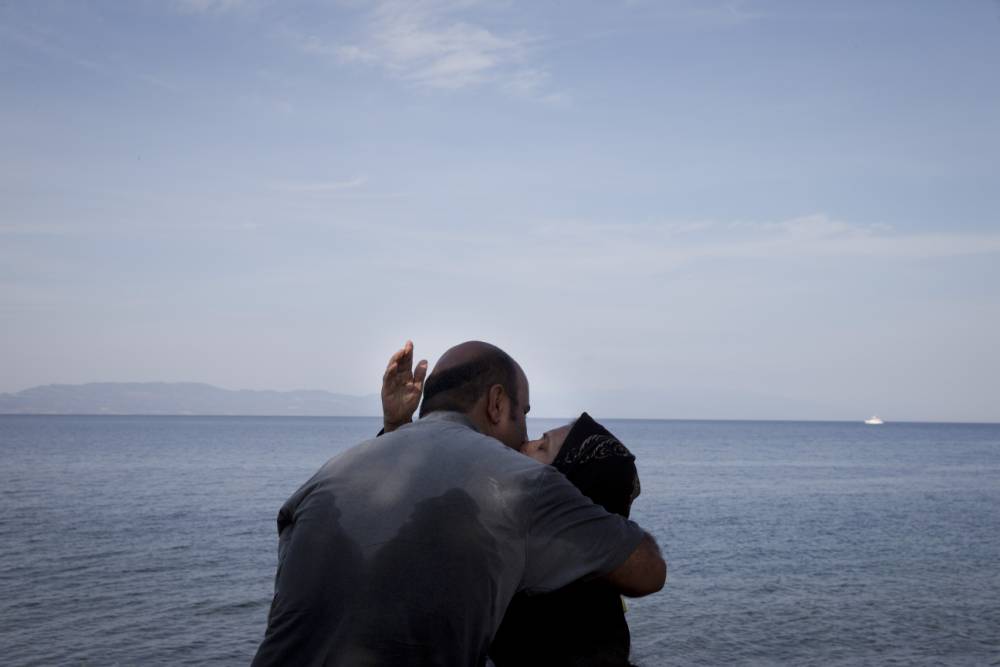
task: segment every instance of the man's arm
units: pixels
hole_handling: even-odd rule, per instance
[[[665,579],[665,564],[654,539],[636,524],[619,515],[610,513],[586,497],[561,474],[549,466],[545,466],[538,478],[536,489],[526,510],[530,515],[526,555],[526,567],[521,590],[536,593],[550,592],[581,578],[602,577],[623,593],[633,597],[647,595],[662,589]]]
[[[657,592],[662,589],[665,583],[667,574],[667,565],[655,540],[649,533],[645,533],[640,543],[624,563],[604,578],[623,594],[630,597],[640,597]]]

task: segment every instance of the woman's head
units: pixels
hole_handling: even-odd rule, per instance
[[[544,464],[552,464],[559,453],[576,420],[564,425],[545,432],[540,438],[524,442],[520,449],[522,453]]]
[[[521,452],[540,462],[553,465],[586,495],[609,511],[628,516],[631,504],[640,491],[639,481],[632,454],[616,437],[586,413],[582,413],[579,418],[570,423],[544,433],[541,438],[525,442],[521,448]]]

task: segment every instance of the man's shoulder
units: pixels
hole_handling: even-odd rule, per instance
[[[392,448],[424,447],[437,450],[443,456],[476,461],[481,465],[490,468],[498,474],[508,473],[533,477],[544,473],[545,466],[513,449],[508,447],[495,438],[479,432],[465,416],[455,412],[435,412],[378,439],[391,438],[386,444],[392,443]]]
[[[401,440],[433,443],[450,442],[473,443],[480,443],[491,449],[497,446],[506,449],[503,444],[494,438],[479,432],[468,418],[458,412],[438,411],[430,414],[416,421],[401,427],[389,435]]]

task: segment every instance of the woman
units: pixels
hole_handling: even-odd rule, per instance
[[[618,592],[601,578],[574,583],[555,592],[538,595],[516,594],[507,610],[490,650],[490,657],[498,667],[526,665],[616,667],[628,665],[630,641],[622,600]],[[540,439],[524,442],[520,452],[543,463],[553,465],[586,495],[609,511],[628,517],[632,501],[639,495],[640,488],[633,455],[608,431],[584,412],[573,422],[547,432]],[[427,365],[423,360],[412,370],[412,343],[408,343],[390,359],[383,380],[382,393],[384,431],[388,432],[411,420],[419,402]]]

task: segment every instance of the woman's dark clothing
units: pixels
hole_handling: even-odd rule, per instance
[[[491,646],[490,657],[498,667],[517,667],[534,665],[588,667],[623,667],[629,665],[630,638],[620,594],[603,579],[576,582],[551,593],[534,595],[518,594],[512,600]],[[609,511],[628,517],[631,502],[640,490],[633,456],[615,437],[584,412],[571,429],[553,464],[586,495]]]

